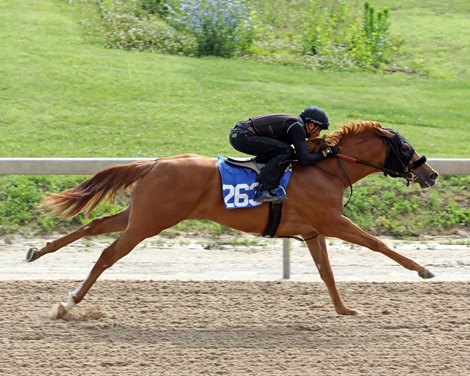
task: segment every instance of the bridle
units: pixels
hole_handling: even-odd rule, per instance
[[[397,132],[390,129],[386,129],[395,135],[392,137],[384,137],[383,139],[387,147],[387,151],[384,166],[373,164],[366,161],[338,153],[337,156],[337,160],[340,167],[348,182],[350,189],[350,196],[344,206],[345,208],[347,206],[352,197],[353,191],[352,184],[350,179],[340,160],[364,165],[378,170],[383,172],[386,177],[388,175],[394,178],[402,178],[406,179],[408,185],[419,177],[413,173],[412,170],[417,168],[426,162],[427,159],[424,155],[415,161],[411,162],[410,161],[416,150],[406,141],[406,139]]]

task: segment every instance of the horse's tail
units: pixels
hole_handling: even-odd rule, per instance
[[[158,160],[154,161],[138,161],[127,164],[114,166],[100,171],[90,178],[84,181],[75,187],[61,193],[51,195],[45,198],[39,207],[44,208],[52,215],[62,218],[67,219],[71,218],[84,211],[89,215],[100,202],[107,198],[107,201],[113,202],[118,191],[129,187],[139,180],[153,168]]]

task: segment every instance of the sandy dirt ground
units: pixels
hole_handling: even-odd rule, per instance
[[[362,312],[359,316],[338,316],[305,248],[298,246],[291,251],[292,280],[281,280],[282,257],[279,242],[251,246],[213,249],[188,243],[174,247],[159,243],[146,243],[102,276],[85,298],[65,319],[53,320],[48,317],[52,305],[66,298],[67,292],[76,288],[107,243],[79,243],[31,263],[23,261],[27,245],[40,245],[45,239],[10,239],[0,243],[0,375],[326,375],[470,375],[470,254],[467,240],[445,245],[434,242],[395,244],[395,248],[430,267],[438,276],[432,281],[422,281],[414,273],[397,266],[373,252],[330,243],[330,252],[339,287],[348,306]]]
[[[67,319],[51,320],[47,315],[52,302],[77,284],[73,281],[0,281],[0,297],[2,313],[0,320],[0,374],[7,375],[303,375],[470,375],[470,319],[470,282],[406,283],[339,283],[348,305],[362,311],[361,316],[336,316],[323,285],[317,282],[209,281],[99,281],[85,301],[71,311]]]

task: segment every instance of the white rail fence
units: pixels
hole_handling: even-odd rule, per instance
[[[139,160],[154,160],[154,158],[0,158],[0,175],[86,175],[93,174],[102,169],[118,164],[130,163]],[[428,163],[442,175],[470,175],[470,159],[429,159]]]
[[[0,158],[0,175],[88,175],[93,174],[105,168],[118,164],[130,163],[139,160],[152,160],[155,158]],[[429,159],[428,163],[442,175],[470,175],[470,159]],[[283,279],[290,279],[290,240],[283,238]]]

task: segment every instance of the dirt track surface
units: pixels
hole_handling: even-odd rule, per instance
[[[470,362],[470,282],[366,283],[340,283],[339,286],[348,305],[363,312],[358,316],[336,316],[324,285],[320,282],[152,281],[98,281],[84,301],[75,307],[66,319],[52,320],[47,317],[52,304],[66,297],[66,292],[77,287],[78,281],[0,281],[0,375],[312,375],[468,375]]]

